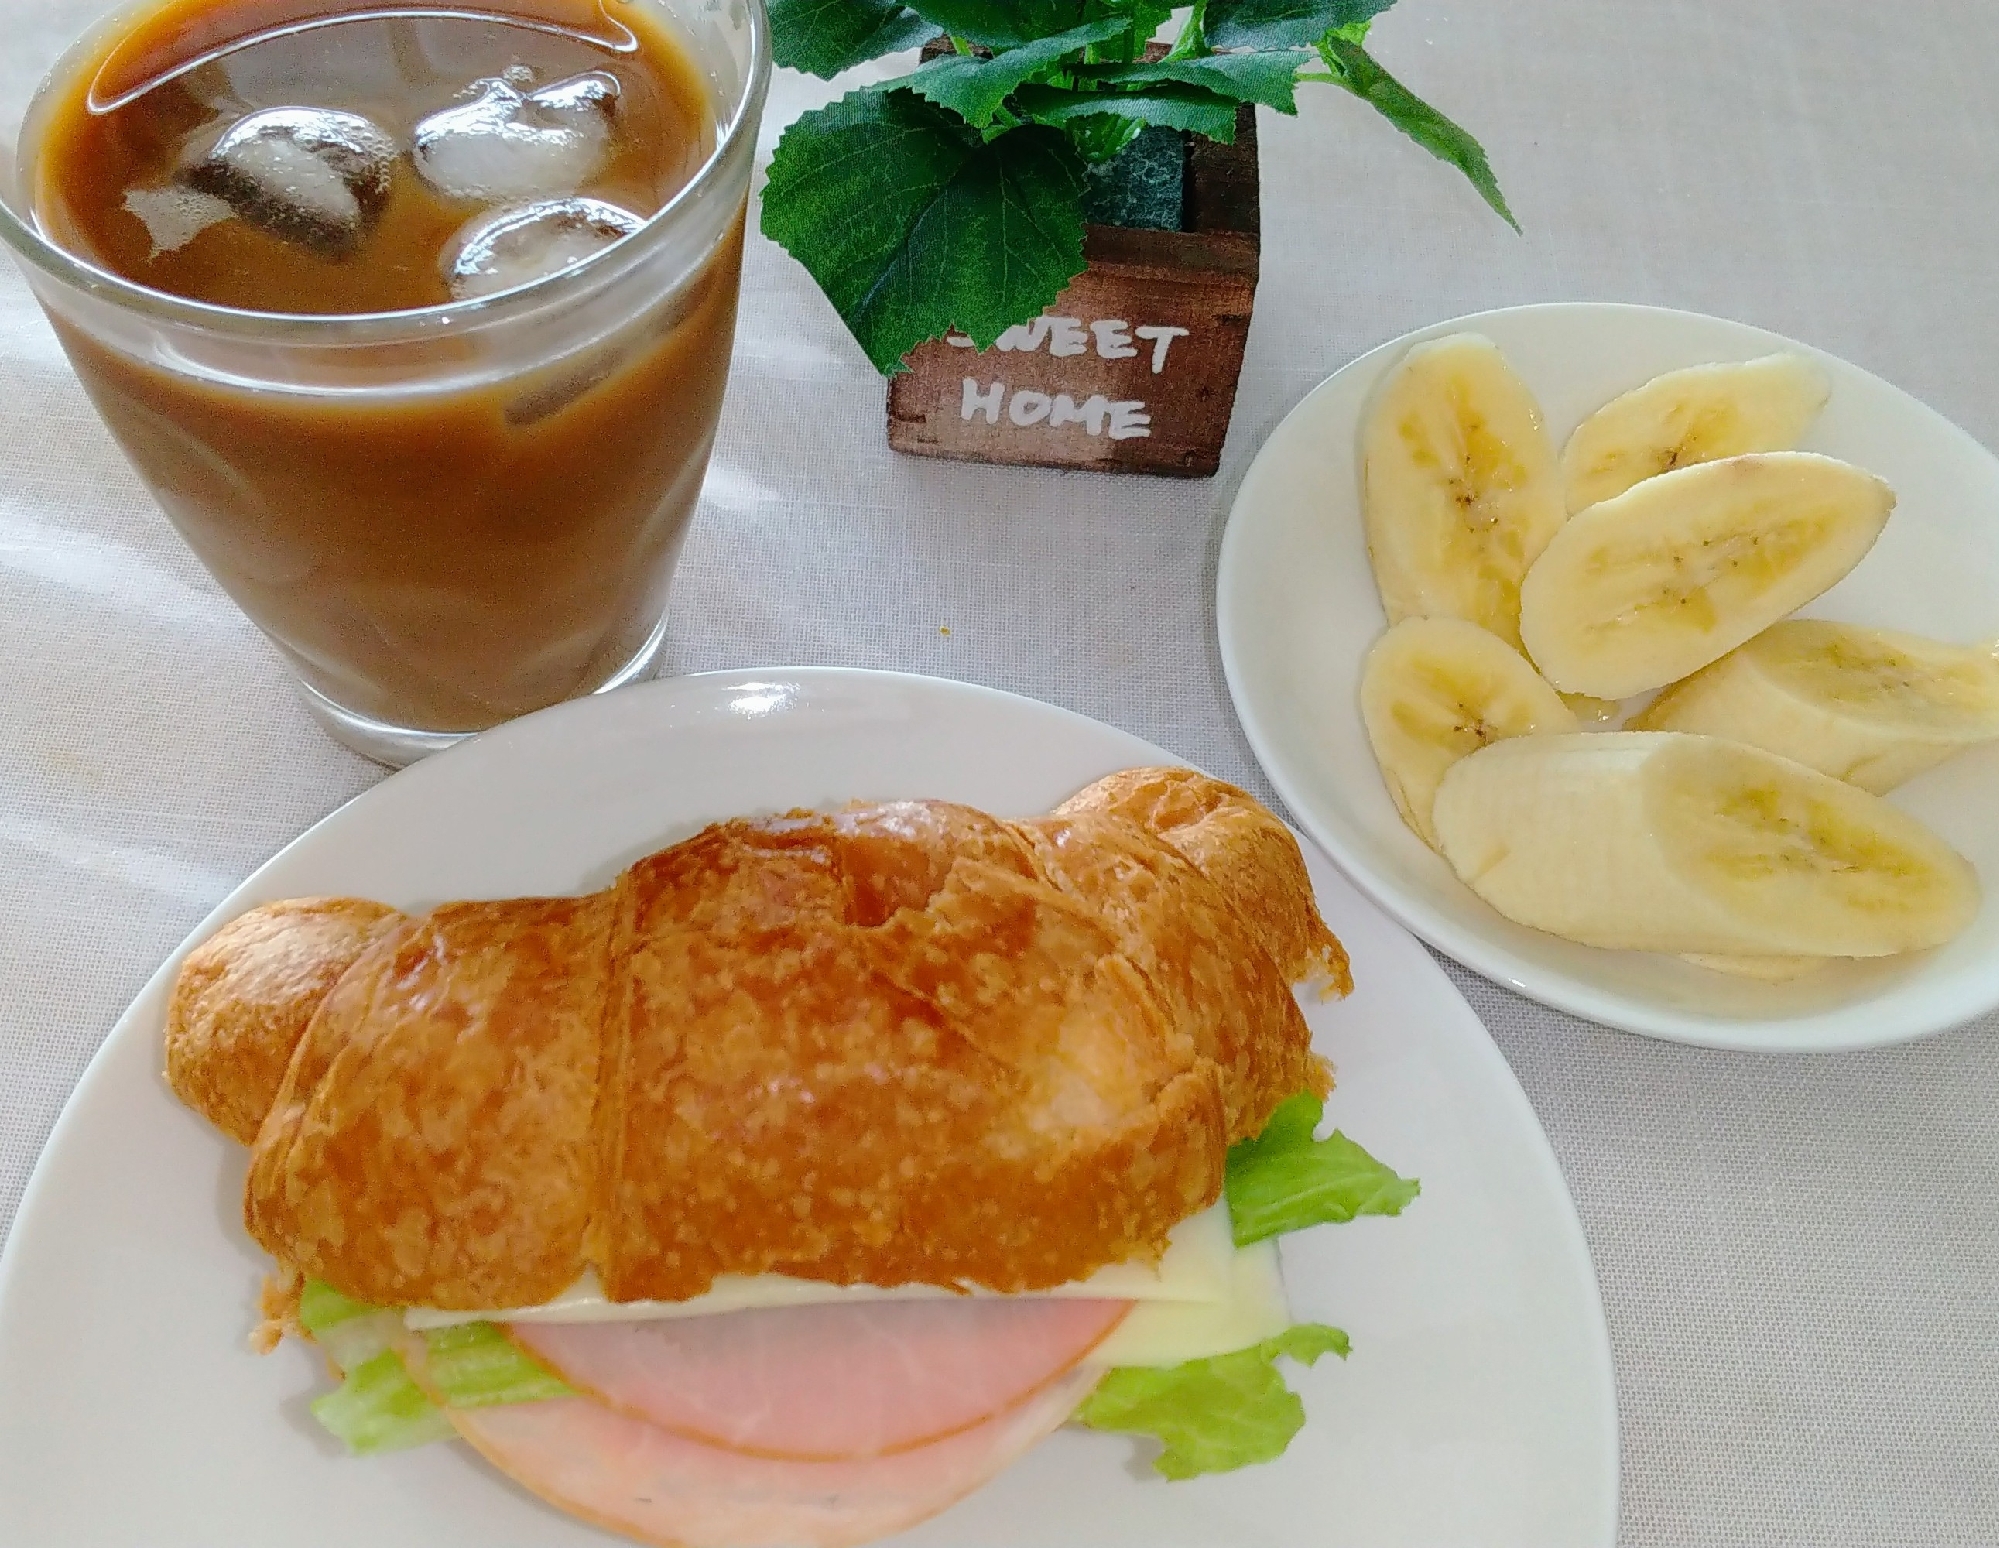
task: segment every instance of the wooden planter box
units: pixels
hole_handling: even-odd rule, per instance
[[[888,443],[904,453],[986,462],[1200,477],[1216,473],[1234,404],[1259,274],[1261,215],[1254,110],[1239,113],[1236,142],[1228,146],[1189,136],[1183,232],[1087,226],[1086,267],[1042,318],[1011,330],[992,350],[979,352],[963,337],[926,343],[908,357],[909,370],[889,379]]]

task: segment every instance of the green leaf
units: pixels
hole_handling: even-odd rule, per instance
[[[1133,47],[1125,57],[1132,58],[1138,57],[1162,26],[1172,19],[1176,7],[1169,3],[1152,3],[1148,0],[1134,0],[1122,9],[1129,9],[1132,26]],[[1184,28],[1175,48],[1185,47],[1190,51],[1200,45],[1199,14],[1201,7],[1197,5],[1188,27]]]
[[[1205,31],[1205,18],[1209,0],[1195,0],[1178,37],[1167,54],[1167,58],[1172,60],[1205,57],[1212,51]]]
[[[1083,0],[910,0],[910,5],[941,30],[972,43],[996,49],[1012,49],[1071,30],[1084,22],[1094,9]]]
[[[1263,49],[1313,46],[1331,29],[1368,21],[1390,7],[1395,0],[1210,0],[1205,20],[1208,41],[1213,47]]]
[[[1269,1356],[1288,1358],[1308,1366],[1312,1366],[1321,1355],[1331,1352],[1344,1361],[1350,1354],[1350,1340],[1343,1330],[1323,1324],[1301,1323],[1292,1325],[1259,1347]]]
[[[1497,214],[1518,232],[1520,227],[1508,207],[1482,148],[1473,136],[1397,82],[1353,38],[1336,33],[1324,37],[1319,47],[1334,82],[1365,101],[1426,150],[1460,170]]]
[[[1298,69],[1313,56],[1296,50],[1267,50],[1091,68],[1087,77],[1098,85],[1122,87],[1172,81],[1201,87],[1234,101],[1262,104],[1285,114],[1296,114],[1295,85]]]
[[[1279,1106],[1260,1135],[1230,1148],[1224,1175],[1235,1244],[1242,1247],[1276,1235],[1324,1223],[1349,1221],[1360,1215],[1396,1215],[1421,1192],[1418,1181],[1400,1177],[1338,1131],[1322,1142],[1311,1137],[1323,1114],[1323,1102],[1311,1093],[1300,1093]]]
[[[1082,163],[1058,131],[1028,125],[987,143],[954,116],[904,90],[858,92],[801,118],[786,132],[773,158],[764,197],[762,230],[800,260],[819,283],[877,368],[888,374],[916,345],[956,328],[989,348],[1007,328],[1041,313],[1083,268]]]
[[[1346,1358],[1350,1342],[1341,1330],[1320,1324],[1298,1324],[1257,1346],[1164,1369],[1114,1368],[1078,1410],[1077,1421],[1101,1430],[1151,1434],[1164,1443],[1154,1466],[1164,1477],[1177,1480],[1272,1460],[1281,1455],[1305,1420],[1302,1402],[1286,1385],[1274,1362],[1282,1356],[1310,1365],[1327,1352]]]
[[[1164,24],[1172,19],[1176,7],[1161,0],[1096,0],[1085,9],[1088,15],[1118,16],[1126,23],[1123,36],[1090,47],[1084,54],[1084,62],[1093,64],[1126,61],[1141,57],[1148,43]]]
[[[1324,1100],[1309,1091],[1299,1093],[1279,1104],[1256,1137],[1235,1146],[1229,1159],[1247,1161],[1255,1153],[1275,1153],[1309,1146],[1323,1117]]]
[[[494,1323],[480,1321],[426,1331],[423,1335],[426,1347],[425,1367],[431,1386],[450,1408],[468,1408],[539,1401],[576,1395],[570,1387],[520,1349]]]
[[[384,1351],[349,1371],[341,1387],[312,1400],[310,1410],[317,1421],[356,1454],[364,1455],[412,1447],[452,1437],[454,1431],[447,1417],[419,1389],[394,1351]]]
[[[826,78],[882,55],[917,47],[934,35],[938,28],[897,0],[772,0],[769,9],[773,58],[777,64]]]
[[[318,1281],[308,1281],[301,1294],[299,1322],[346,1375],[341,1387],[314,1400],[309,1408],[321,1424],[358,1454],[404,1448],[448,1437],[454,1432],[446,1416],[416,1384],[391,1343],[403,1335],[401,1313],[356,1300]],[[498,1327],[486,1321],[425,1332],[425,1365],[433,1387],[450,1407],[472,1407],[574,1396],[574,1391],[512,1344]]]
[[[302,1289],[298,1317],[300,1325],[339,1371],[348,1373],[395,1345],[404,1331],[401,1313],[351,1298],[320,1281],[308,1280]]]
[[[988,126],[1006,98],[1026,81],[1061,62],[1065,55],[1124,32],[1128,23],[1121,17],[1108,17],[1000,53],[991,58],[955,55],[929,60],[900,84],[983,129]]]
[[[1073,119],[1063,126],[1072,145],[1086,162],[1086,212],[1091,202],[1090,185],[1099,179],[1107,166],[1121,158],[1144,132],[1146,126],[1136,121],[1103,114],[1092,114]],[[1183,162],[1184,169],[1184,140],[1182,140]]]
[[[306,1332],[316,1339],[343,1322],[377,1313],[381,1308],[345,1295],[319,1280],[306,1280],[301,1293],[298,1315],[299,1322]]]
[[[1065,126],[1086,120],[1108,117],[1141,126],[1161,126],[1197,133],[1224,143],[1233,143],[1238,104],[1204,88],[1168,82],[1140,91],[1073,91],[1038,85],[1024,86],[1014,98],[1020,114],[1038,123]]]

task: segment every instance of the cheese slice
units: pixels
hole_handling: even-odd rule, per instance
[[[1140,1300],[1107,1338],[1091,1352],[1084,1363],[1098,1367],[1131,1366],[1167,1367],[1248,1348],[1282,1332],[1292,1320],[1280,1270],[1277,1242],[1270,1239],[1233,1252],[1230,1295],[1220,1302]]]
[[[561,1295],[534,1307],[451,1312],[413,1307],[404,1314],[408,1327],[418,1331],[483,1320],[510,1322],[577,1322],[639,1320],[719,1314],[724,1312],[864,1300],[950,1298],[960,1292],[929,1285],[878,1286],[832,1284],[774,1274],[718,1277],[709,1292],[683,1301],[611,1302],[589,1273]],[[1104,1267],[1087,1278],[1030,1295],[1192,1304],[1212,1308],[1231,1303],[1237,1296],[1237,1260],[1226,1202],[1220,1202],[1177,1225],[1157,1262],[1127,1262]],[[972,1285],[965,1288],[972,1295],[995,1294]],[[1275,1275],[1275,1252],[1272,1248],[1270,1274]]]
[[[1247,1348],[1281,1332],[1291,1320],[1274,1239],[1238,1249],[1233,1243],[1226,1203],[1219,1203],[1176,1226],[1159,1261],[1112,1264],[1083,1280],[1023,1296],[1127,1300],[1137,1303],[1110,1336],[1087,1356],[1089,1366],[1169,1366]],[[579,1323],[678,1318],[750,1310],[859,1301],[954,1298],[958,1292],[935,1286],[838,1285],[769,1274],[719,1277],[709,1292],[686,1301],[611,1302],[591,1274],[551,1301],[533,1307],[486,1311],[407,1310],[403,1319],[412,1330],[434,1329],[473,1321]],[[971,1296],[991,1296],[996,1293],[968,1285]]]

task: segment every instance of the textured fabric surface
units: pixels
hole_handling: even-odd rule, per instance
[[[1118,724],[1268,795],[1230,712],[1213,638],[1214,557],[1231,493],[1261,441],[1308,388],[1362,350],[1415,326],[1485,307],[1542,299],[1624,299],[1716,312],[1808,339],[1914,392],[1988,444],[1999,444],[1992,253],[1999,248],[1999,110],[1986,67],[1999,53],[1999,7],[1976,0],[1913,0],[1889,13],[1859,0],[1405,1],[1375,32],[1383,61],[1482,135],[1526,231],[1511,234],[1448,172],[1347,99],[1312,90],[1299,121],[1264,118],[1266,266],[1223,476],[1189,484],[899,460],[883,444],[881,386],[798,266],[762,240],[752,241],[734,379],[704,505],[676,584],[668,670],[824,662],[932,671],[1036,696]],[[1623,1436],[1623,1537],[1628,1544],[1968,1545],[1999,1539],[1999,1017],[1899,1051],[1764,1059],[1653,1044],[1556,1015],[1452,969],[1534,1100],[1575,1191],[1605,1294],[1618,1370]],[[381,776],[323,739],[295,700],[277,658],[206,580],[107,440],[17,277],[0,281],[0,1233],[84,1062],[153,967],[227,889],[308,824]],[[763,147],[825,88],[781,77]],[[0,89],[18,98],[31,56],[10,30]]]

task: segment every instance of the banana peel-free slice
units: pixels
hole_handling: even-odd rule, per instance
[[[1580,694],[1562,694],[1561,698],[1574,714],[1581,727],[1608,727],[1618,720],[1624,708],[1619,702]]]
[[[1681,959],[1711,972],[1768,983],[1789,982],[1824,968],[1834,959],[1802,956],[1736,956],[1706,953],[1684,953]]]
[[[1467,619],[1512,645],[1519,644],[1519,591],[1523,576],[1566,518],[1554,450],[1535,399],[1489,338],[1460,333],[1417,345],[1388,373],[1366,415],[1362,430],[1362,505],[1370,558],[1388,620],[1440,616]]]
[[[1562,449],[1561,468],[1568,508],[1573,513],[1618,495],[1644,479],[1687,466],[1753,452],[1792,449],[1803,438],[1830,396],[1830,385],[1815,363],[1797,353],[1779,353],[1740,363],[1702,365],[1666,373],[1618,397],[1582,422]]]
[[[1359,700],[1369,739],[1389,793],[1405,822],[1425,843],[1437,848],[1430,809],[1438,785],[1452,763],[1494,741],[1515,736],[1576,731],[1578,718],[1519,652],[1483,628],[1455,618],[1409,618],[1391,627],[1369,650],[1363,669]]]
[[[1443,776],[1433,806],[1433,820],[1446,859],[1479,897],[1516,922],[1594,947],[1728,956],[1874,957],[1934,947],[1955,937],[1978,912],[1981,889],[1972,866],[1929,829],[1881,798],[1763,750],[1710,737],[1658,732],[1608,732],[1500,741],[1459,761]]]
[[[1635,729],[1672,730],[1726,737],[1764,748],[1876,793],[1883,793],[1967,747],[1999,739],[1999,657],[1989,645],[1957,646],[1899,632],[1819,620],[1789,620],[1777,623],[1731,653],[1662,693],[1632,723]]]
[[[1809,452],[1747,454],[1662,474],[1569,519],[1534,563],[1521,586],[1521,638],[1542,675],[1562,692],[1619,700],[1677,681],[1710,664],[1839,582],[1871,549],[1896,501],[1887,483],[1860,468]]]

